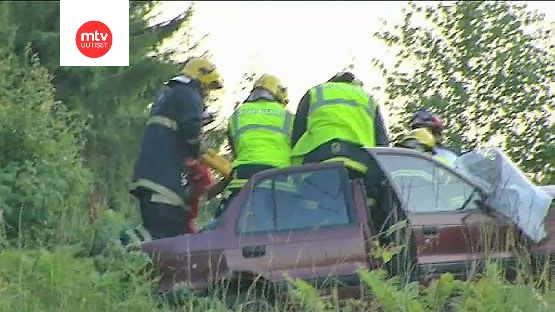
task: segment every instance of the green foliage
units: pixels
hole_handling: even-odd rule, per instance
[[[26,61],[23,65],[10,53],[2,49],[0,60],[0,151],[0,207],[3,211],[5,231],[8,240],[15,241],[24,244],[54,244],[82,240],[87,229],[88,213],[91,173],[82,166],[81,152],[83,143],[81,136],[82,121],[69,112],[62,104],[54,100],[54,90],[49,81],[53,78],[44,68],[39,65],[36,56],[26,54]]]
[[[410,245],[410,232],[407,232],[408,224],[407,220],[403,220],[395,223],[388,227],[388,229],[380,233],[371,239],[372,249],[371,256],[383,264],[388,264],[395,256],[402,257],[403,255],[403,251],[406,251]],[[387,240],[387,243],[382,242]]]
[[[540,294],[533,288],[525,285],[509,285],[504,282],[501,276],[502,270],[496,263],[492,262],[487,264],[484,276],[473,283],[467,283],[456,306],[457,311],[490,311],[494,312],[509,311],[549,311],[547,304],[542,298]]]
[[[427,310],[428,311],[438,311],[436,312],[444,311],[447,307],[450,299],[460,291],[463,287],[464,283],[458,280],[455,280],[454,276],[450,273],[446,273],[441,275],[439,279],[432,281],[431,285],[423,290],[423,303]]]
[[[95,173],[97,185],[106,200],[107,205],[115,209],[123,209],[129,205],[128,183],[130,179],[149,111],[148,105],[152,102],[165,81],[178,73],[180,69],[176,62],[170,59],[175,52],[165,51],[163,56],[157,53],[158,45],[188,21],[191,11],[166,26],[150,30],[147,26],[148,20],[143,16],[151,11],[153,3],[131,2],[130,11],[130,67],[117,67],[87,68],[66,77],[63,81],[59,81],[60,97],[73,99],[71,104],[90,117],[89,122],[91,129],[87,136],[87,164]],[[80,77],[81,86],[72,86],[72,81]],[[76,87],[81,92],[75,93]]]
[[[471,311],[475,312],[482,311],[549,311],[549,306],[535,288],[525,284],[518,284],[514,285],[506,282],[501,275],[502,270],[495,262],[491,262],[486,265],[486,270],[484,276],[474,281],[465,281],[455,280],[451,273],[445,273],[435,280],[426,289],[415,282],[406,284],[400,283],[397,277],[387,278],[385,271],[374,271],[360,270],[359,274],[363,282],[368,288],[383,311]]]
[[[388,96],[386,104],[394,114],[401,117],[402,123],[394,124],[391,130],[394,135],[399,135],[417,107],[427,107],[441,115],[447,122],[447,135],[451,143],[469,149],[491,143],[501,146],[526,172],[536,174],[536,178],[546,182],[553,181],[555,126],[553,122],[555,98],[550,86],[555,75],[554,50],[552,44],[553,27],[543,23],[543,16],[526,10],[525,6],[503,2],[478,1],[480,2],[459,1],[451,5],[435,4],[425,8],[411,2],[406,9],[404,21],[392,29],[374,34],[395,51],[397,58],[393,68],[387,68],[378,59],[373,62],[382,70],[387,82],[386,92]]]
[[[291,286],[290,294],[293,298],[304,311],[313,311],[315,312],[324,310],[324,303],[318,294],[317,290],[311,285],[305,281],[300,279],[293,279],[288,277],[287,280]]]
[[[422,303],[418,300],[419,288],[417,283],[412,283],[404,285],[404,287],[400,287],[399,280],[398,278],[387,280],[386,271],[382,270],[374,271],[369,271],[362,269],[358,272],[362,282],[370,289],[372,294],[381,307],[386,312],[396,312],[400,311],[413,312],[425,311]]]
[[[42,64],[54,74],[55,96],[71,110],[87,121],[88,127],[85,132],[86,145],[83,151],[87,167],[93,171],[96,190],[101,194],[100,201],[106,206],[118,210],[137,211],[128,192],[129,182],[149,111],[148,105],[152,102],[163,83],[180,71],[180,64],[173,58],[178,54],[188,52],[197,46],[190,41],[186,31],[188,22],[193,12],[191,8],[170,21],[149,27],[151,13],[158,2],[130,2],[130,58],[128,67],[59,67],[59,2],[40,3],[41,10],[37,10],[37,3],[21,2],[1,2],[0,9],[4,17],[0,22],[0,43],[12,48],[19,55],[23,47],[30,43],[33,50],[38,53]],[[161,49],[161,44],[173,35],[178,33],[183,35],[180,46],[176,49]]]
[[[147,264],[146,259],[141,254],[125,253],[118,255],[113,253],[98,259],[75,257],[76,250],[72,248],[59,248],[52,253],[42,249],[21,250],[17,249],[6,249],[0,253],[0,311],[7,311],[156,311],[156,306],[155,302],[150,294],[152,283],[147,280],[146,275],[138,270]],[[95,266],[101,266],[103,270],[97,271]]]
[[[165,80],[178,73],[180,65],[172,58],[196,48],[187,38],[187,25],[192,13],[191,9],[168,22],[149,28],[147,18],[157,2],[130,2],[130,67],[59,67],[59,2],[43,2],[39,11],[34,2],[0,2],[0,179],[0,311],[230,311],[224,289],[207,298],[190,294],[181,307],[172,307],[152,296],[155,283],[148,270],[150,263],[145,254],[119,246],[118,236],[133,223],[124,212],[130,207],[127,186],[148,112],[148,106]],[[542,20],[540,16],[526,12],[520,7],[503,3],[461,2],[454,6],[423,9],[410,5],[404,25],[396,30],[401,34],[383,33],[381,38],[402,50],[396,70],[388,73],[389,106],[408,113],[422,103],[448,118],[451,141],[468,140],[468,148],[484,143],[495,134],[505,136],[507,151],[530,171],[550,172],[544,165],[554,163],[555,146],[549,144],[553,126],[548,121],[553,98],[547,86],[549,77],[553,77],[553,49],[539,46],[549,34],[540,28],[535,34],[524,34],[521,26]],[[540,294],[523,279],[512,285],[502,279],[498,266],[489,265],[484,276],[475,281],[461,282],[446,273],[428,287],[406,282],[400,277],[388,278],[382,270],[358,272],[371,297],[370,302],[356,301],[342,302],[319,296],[317,289],[305,281],[289,279],[291,289],[289,295],[305,311],[372,311],[374,305],[385,311],[443,311],[452,306],[459,311],[547,311],[548,307]],[[254,305],[265,301],[261,295],[247,296],[234,305],[236,311],[281,311],[288,302],[277,302],[275,306]],[[405,245],[375,243],[374,256],[389,264],[406,251]],[[209,147],[217,147],[225,142],[225,121],[207,134]],[[185,33],[179,50],[160,50],[161,46],[171,35]],[[423,12],[436,28],[411,27],[412,16]],[[397,71],[407,60],[421,65],[411,74]],[[391,235],[403,229],[407,224],[397,223],[386,234]],[[98,214],[93,225],[88,222],[92,209]],[[527,122],[521,130],[514,125],[519,119]],[[91,206],[91,194],[101,194],[100,204],[96,198]],[[202,213],[215,210],[216,199]],[[249,84],[255,76],[246,73],[245,80]],[[473,124],[482,130],[473,134]],[[245,83],[241,92],[248,91],[249,85]],[[108,206],[120,211],[103,210]]]

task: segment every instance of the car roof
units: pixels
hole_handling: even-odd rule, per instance
[[[399,147],[373,147],[369,148],[365,148],[366,150],[370,152],[385,153],[394,153],[398,154],[415,155],[420,155],[418,156],[424,155],[429,156],[428,154],[417,151],[412,149]]]
[[[541,187],[541,188],[553,198],[555,198],[555,185],[544,185],[539,187]]]

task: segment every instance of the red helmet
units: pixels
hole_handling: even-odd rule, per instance
[[[444,124],[442,120],[439,116],[435,115],[433,117],[433,126],[431,129],[434,135],[441,135],[443,131],[444,127]]]
[[[414,115],[411,121],[411,129],[415,129],[424,127],[430,129],[434,135],[441,135],[444,128],[444,124],[441,118],[425,109],[419,109]]]

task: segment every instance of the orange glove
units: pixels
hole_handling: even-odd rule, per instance
[[[192,159],[187,159],[185,162],[189,175],[190,189],[186,204],[189,208],[186,219],[186,233],[196,233],[195,219],[198,218],[200,198],[212,184],[212,179],[209,167],[203,165],[200,161]]]

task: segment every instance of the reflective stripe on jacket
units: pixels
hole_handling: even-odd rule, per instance
[[[376,111],[375,104],[362,87],[346,83],[339,83],[329,82],[316,86],[310,90],[310,96],[309,111],[307,119],[307,129],[293,148],[292,155],[295,156],[304,155],[310,152],[322,144],[334,139],[336,139],[360,145],[362,147],[371,147],[375,146],[375,142],[374,119]]]
[[[241,105],[234,113],[229,124],[229,129],[233,143],[236,156],[233,162],[233,168],[246,164],[267,165],[279,168],[291,166],[290,157],[291,149],[290,142],[293,120],[293,116],[284,106],[277,102],[265,101],[247,102]]]
[[[155,193],[151,199],[152,201],[179,206],[184,206],[187,196],[186,192],[187,174],[184,165],[185,159],[198,157],[199,151],[199,137],[201,117],[204,105],[200,85],[193,83],[187,84],[174,82],[160,94],[153,106],[148,120],[139,154],[134,170],[131,188],[131,193],[137,196],[142,192],[137,192],[138,189],[146,189]]]

